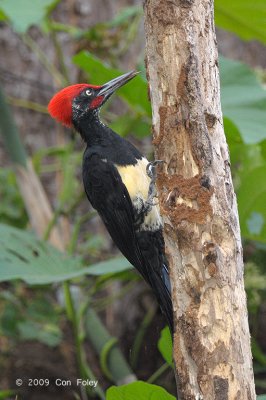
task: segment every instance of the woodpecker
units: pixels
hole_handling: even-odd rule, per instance
[[[136,147],[116,133],[102,122],[99,115],[101,107],[117,89],[124,85],[136,76],[139,72],[131,71],[112,80],[101,86],[97,86],[84,83],[69,86],[56,93],[48,105],[48,110],[51,116],[64,125],[75,129],[80,135],[86,146],[83,157],[82,173],[85,192],[92,206],[99,214],[115,244],[132,265],[136,268],[153,290],[170,328],[173,333],[173,320],[170,282],[162,232],[162,222],[157,204],[154,199],[156,195],[155,182],[157,160],[150,164]]]

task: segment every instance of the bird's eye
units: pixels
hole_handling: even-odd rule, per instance
[[[92,90],[91,89],[87,89],[89,90],[85,90],[87,91],[85,92],[87,96],[91,96],[92,94]]]

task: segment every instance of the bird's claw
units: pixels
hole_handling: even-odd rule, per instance
[[[153,161],[148,163],[146,167],[146,172],[147,174],[150,178],[155,180],[156,178],[156,176],[155,167],[160,164],[165,163],[165,161],[163,160],[155,160]]]
[[[144,205],[144,212],[147,213],[151,208],[152,207],[158,205],[158,202],[153,201],[156,196],[157,198],[157,193],[156,189],[155,182],[157,175],[155,169],[155,168],[158,164],[165,163],[165,161],[161,160],[156,160],[148,163],[146,167],[146,172],[148,176],[151,180],[149,185],[148,196],[148,197]]]

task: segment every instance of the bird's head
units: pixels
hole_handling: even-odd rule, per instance
[[[88,84],[77,84],[69,86],[56,93],[50,101],[48,106],[48,110],[51,116],[60,122],[64,125],[69,127],[77,125],[80,120],[84,118],[93,118],[97,113],[100,108],[115,91],[136,76],[139,73],[135,71],[131,71],[108,82],[101,86],[97,86]]]

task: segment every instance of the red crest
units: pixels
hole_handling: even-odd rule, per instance
[[[82,83],[84,84],[77,84],[69,86],[56,93],[50,101],[48,105],[48,110],[51,116],[60,122],[64,125],[68,127],[72,127],[72,105],[73,99],[77,96],[86,88],[99,88],[99,86],[95,86]]]

